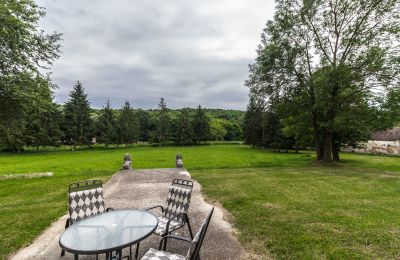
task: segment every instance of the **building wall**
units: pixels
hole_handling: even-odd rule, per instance
[[[354,148],[350,147],[343,149],[344,151],[355,152],[365,153],[382,154],[387,154],[400,155],[400,141],[382,141],[368,140],[370,141],[364,143],[360,143],[358,148]]]

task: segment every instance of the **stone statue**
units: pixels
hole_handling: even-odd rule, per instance
[[[177,154],[176,157],[176,167],[179,168],[183,168],[183,159],[181,154]]]
[[[130,154],[128,153],[127,152],[124,156],[124,161],[122,167],[122,169],[127,170],[131,169],[132,159]]]

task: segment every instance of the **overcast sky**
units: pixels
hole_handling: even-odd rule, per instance
[[[47,0],[39,0],[37,4],[46,8],[47,16],[41,20],[40,25],[47,32],[57,31],[63,33],[61,58],[54,63],[52,79],[59,87],[56,91],[56,100],[61,103],[65,102],[74,83],[79,79],[87,91],[92,107],[102,107],[109,98],[113,107],[119,107],[127,99],[134,107],[149,108],[156,108],[160,97],[164,97],[171,108],[194,107],[200,104],[204,107],[234,109],[245,109],[248,99],[248,92],[243,83],[248,75],[248,64],[253,62],[256,54],[255,50],[260,41],[260,35],[267,21],[272,18],[274,7],[274,0],[145,0],[141,1],[121,0],[92,0],[88,1],[76,0],[61,1]]]

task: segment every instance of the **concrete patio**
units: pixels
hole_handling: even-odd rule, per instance
[[[190,178],[190,174],[187,171],[179,169],[149,169],[147,170],[125,170],[117,172],[104,186],[106,207],[112,207],[116,209],[121,209],[125,208],[134,209],[139,209],[154,205],[164,205],[171,182],[174,178]],[[215,208],[214,214],[201,250],[201,255],[202,259],[248,259],[249,255],[242,247],[233,234],[233,230],[230,224],[224,218],[224,213],[222,209],[205,201],[200,191],[200,186],[194,179],[194,188],[189,213],[192,228],[195,233],[213,205]],[[21,249],[10,258],[15,260],[28,259],[73,259],[73,255],[67,252],[64,257],[60,257],[60,253],[61,249],[58,243],[59,237],[63,231],[67,215],[65,215],[55,222],[29,246]],[[161,237],[153,235],[140,243],[139,259],[150,247],[157,248]],[[168,244],[168,251],[185,255],[187,251],[187,247],[184,243],[171,240]],[[190,236],[186,226],[184,229],[178,232],[179,235]],[[95,259],[95,256],[80,256],[80,259]],[[127,255],[129,250],[125,249],[122,255]],[[99,256],[100,259],[105,256]]]

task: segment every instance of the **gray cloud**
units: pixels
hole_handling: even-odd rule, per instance
[[[63,33],[63,45],[61,58],[54,63],[52,76],[54,83],[59,86],[55,93],[57,102],[65,102],[75,81],[81,80],[94,107],[102,107],[108,98],[114,107],[120,107],[125,100],[132,102],[136,107],[155,108],[161,95],[165,98],[169,107],[178,108],[185,106],[193,107],[199,104],[205,107],[244,109],[247,103],[247,89],[242,85],[248,74],[248,63],[253,62],[260,33],[266,22],[273,14],[273,1],[253,0],[206,0],[198,1],[192,0],[180,1],[176,0],[166,1],[161,0],[141,1],[118,0],[114,1],[100,0],[80,1],[76,0],[64,1],[39,0],[38,4],[46,8],[47,16],[43,18],[40,25],[47,31],[55,31]]]

